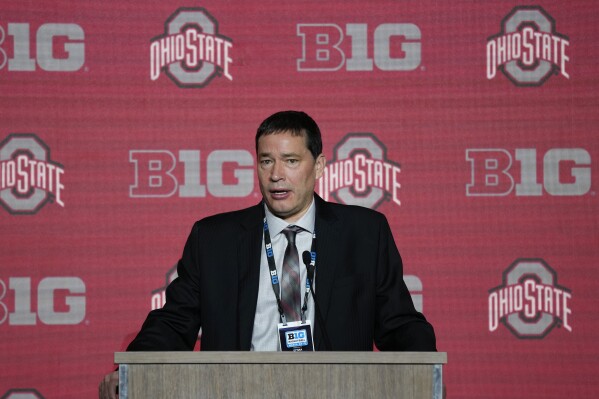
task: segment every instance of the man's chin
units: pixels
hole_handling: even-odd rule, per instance
[[[286,219],[288,217],[293,213],[292,208],[281,203],[277,203],[276,200],[273,204],[273,202],[267,203],[267,205],[271,213],[276,216],[282,219]]]
[[[274,215],[280,218],[285,218],[289,213],[290,212],[288,208],[287,207],[277,206],[270,206],[269,209]]]

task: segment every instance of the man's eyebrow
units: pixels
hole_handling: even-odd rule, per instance
[[[300,154],[293,152],[289,152],[291,153],[285,153],[281,154],[281,157],[284,158],[293,158],[300,157]],[[272,156],[272,153],[268,152],[262,152],[257,155],[260,157],[268,157]]]
[[[295,158],[300,156],[300,154],[293,152],[289,153],[283,153],[282,156],[284,158]]]

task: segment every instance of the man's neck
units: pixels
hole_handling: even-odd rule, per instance
[[[269,227],[273,227],[276,225],[280,225],[285,227],[291,224],[299,225],[306,230],[312,232],[314,228],[316,210],[315,212],[315,202],[314,197],[309,207],[300,215],[291,219],[285,219],[280,217],[275,214],[264,204],[267,220]]]

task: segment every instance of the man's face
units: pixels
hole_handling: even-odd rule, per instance
[[[257,149],[258,164],[257,171],[261,193],[266,204],[272,213],[290,223],[297,221],[308,209],[312,200],[316,179],[321,178],[325,165],[325,159],[322,154],[315,160],[306,145],[304,136],[295,136],[287,132],[264,135],[259,138]]]

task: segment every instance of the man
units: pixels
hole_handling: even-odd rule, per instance
[[[272,115],[261,124],[256,135],[257,171],[263,202],[247,209],[207,217],[194,225],[178,265],[178,278],[167,287],[165,306],[149,314],[140,332],[127,348],[132,351],[191,350],[202,327],[201,350],[280,350],[278,324],[307,321],[313,323],[314,350],[371,351],[374,343],[379,350],[436,351],[436,342],[433,328],[415,308],[404,282],[402,262],[386,219],[382,214],[366,208],[327,203],[314,193],[315,184],[325,167],[320,131],[316,123],[304,112],[284,111]],[[287,275],[284,270],[291,262],[285,253],[293,238],[288,238],[290,224],[294,232],[296,249],[299,254],[309,251],[315,267],[313,286],[317,300],[307,294],[305,265],[293,276],[301,292],[297,293],[286,286]],[[113,398],[118,376],[112,372],[100,384],[100,397]],[[322,318],[314,322],[319,310]]]

